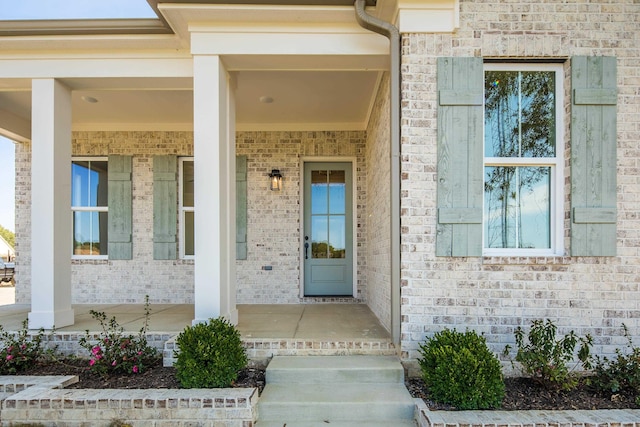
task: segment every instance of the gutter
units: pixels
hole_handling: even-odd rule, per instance
[[[356,20],[361,27],[387,37],[390,41],[390,134],[391,138],[390,155],[390,202],[391,206],[390,215],[391,263],[391,331],[393,343],[399,346],[401,334],[400,250],[400,117],[400,34],[398,28],[391,24],[365,13],[366,0],[355,0]]]

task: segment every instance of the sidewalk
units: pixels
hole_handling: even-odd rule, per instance
[[[0,305],[5,305],[14,304],[15,302],[15,287],[13,286],[0,286]]]

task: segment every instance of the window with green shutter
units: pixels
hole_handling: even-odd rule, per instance
[[[436,246],[436,256],[525,255],[564,255],[564,140],[563,66],[558,64],[516,64],[482,63],[482,58],[438,58],[438,171],[437,194],[438,212]],[[600,256],[615,255],[616,237],[616,59],[607,57],[577,57],[572,59],[571,162],[571,255]]]
[[[179,175],[180,179],[179,205],[180,219],[180,257],[184,259],[193,259],[195,255],[195,231],[194,220],[195,216],[194,201],[194,162],[192,157],[180,159]],[[247,156],[236,156],[236,259],[241,260],[247,259]]]

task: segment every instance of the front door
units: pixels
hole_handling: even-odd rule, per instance
[[[338,296],[353,295],[353,211],[352,164],[345,162],[309,162],[304,165],[304,239],[303,243],[304,269],[304,296]]]

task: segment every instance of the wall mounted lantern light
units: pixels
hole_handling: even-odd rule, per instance
[[[283,177],[281,174],[279,169],[273,169],[269,175],[270,179],[270,190],[273,191],[280,191],[282,188],[282,181]]]

